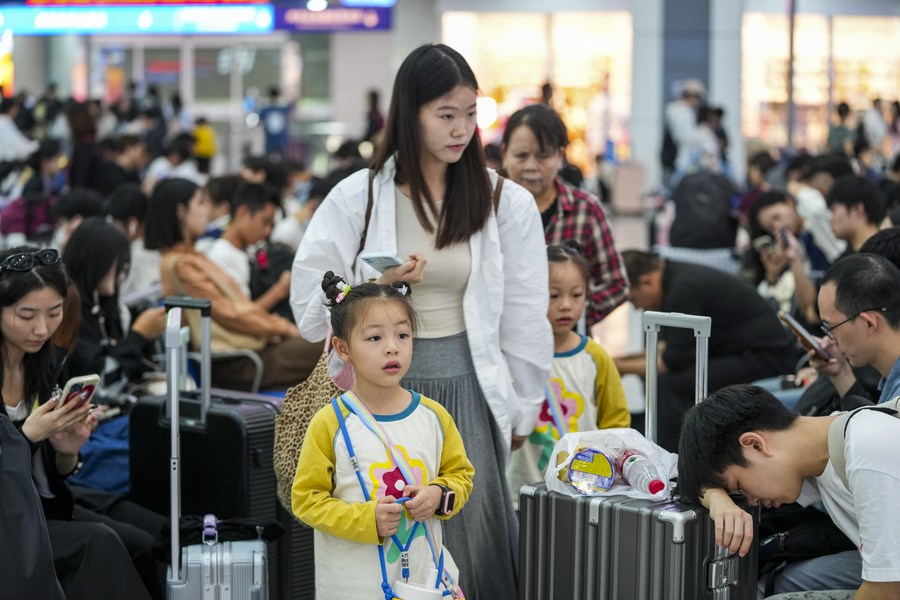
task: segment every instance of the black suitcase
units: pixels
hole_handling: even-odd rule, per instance
[[[520,493],[520,537],[519,600],[754,600],[757,596],[757,541],[746,557],[731,556],[714,545],[714,524],[703,507],[672,501],[662,502],[604,495],[572,497],[547,490],[544,484],[523,486]],[[706,396],[707,346],[711,321],[709,317],[648,312],[644,314],[644,329],[647,333],[647,377],[646,438],[655,439],[657,334],[661,325],[692,328],[697,336],[697,400]],[[753,509],[754,521],[758,527],[759,510]]]
[[[281,399],[255,394],[210,388],[210,360],[209,351],[211,304],[208,300],[171,297],[165,299],[166,310],[176,306],[200,310],[202,318],[201,385],[199,392],[181,392],[180,419],[182,490],[182,514],[202,515],[211,513],[220,518],[243,517],[280,520],[287,532],[277,543],[270,544],[268,562],[271,600],[305,600],[314,598],[314,566],[312,558],[312,530],[306,528],[280,508],[276,495],[276,482],[272,462],[275,417],[280,410]],[[133,409],[130,418],[130,459],[131,499],[161,514],[169,514],[170,481],[168,465],[171,424],[165,397],[141,398]]]

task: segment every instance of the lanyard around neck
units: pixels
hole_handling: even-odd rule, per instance
[[[384,429],[371,413],[352,392],[348,391],[341,395],[340,399],[348,409],[359,418],[363,425],[379,438],[408,484],[413,484],[417,481],[412,475],[412,468],[405,456],[397,450]],[[438,571],[438,579],[435,583],[435,588],[439,588],[442,582],[445,586],[444,595],[450,595],[455,586],[449,573],[445,571],[443,549],[436,550],[435,537],[430,525],[427,521],[423,523],[427,542],[432,555],[432,559]],[[350,456],[350,460],[366,501],[371,501],[371,496],[362,476],[345,421],[336,398],[332,400],[332,406],[335,412]],[[412,528],[406,544],[402,544],[396,535],[390,537],[401,552],[401,563],[402,575],[406,581],[409,577],[408,550],[413,542],[418,522]],[[383,581],[382,586],[386,600],[396,599],[387,580],[386,564],[383,545],[379,543],[378,548]],[[397,502],[404,502],[410,498],[400,498]]]

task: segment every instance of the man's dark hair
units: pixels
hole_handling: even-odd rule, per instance
[[[826,155],[815,157],[801,170],[800,181],[809,181],[815,176],[821,173],[826,173],[835,179],[854,174],[852,165],[848,157],[841,155]]]
[[[880,231],[871,237],[863,244],[859,250],[860,253],[867,253],[882,256],[899,268],[900,268],[900,227],[891,227]]]
[[[627,250],[621,253],[630,285],[635,286],[641,276],[654,272],[660,269],[661,265],[660,257],[654,253],[638,250]]]
[[[758,168],[764,177],[770,170],[777,166],[777,162],[770,152],[766,151],[762,151],[755,154],[749,159],[748,164],[749,166]]]
[[[845,120],[849,116],[850,110],[849,106],[846,102],[842,102],[837,105],[836,110],[839,117],[841,121]]]
[[[229,174],[210,178],[207,182],[205,188],[210,199],[214,205],[220,205],[224,203],[231,203],[238,188],[243,184],[244,180],[237,174]]]
[[[96,191],[86,188],[75,188],[59,197],[53,207],[52,212],[52,219],[55,221],[59,219],[71,219],[77,216],[85,218],[100,215],[103,202],[103,198]]]
[[[234,220],[238,210],[242,206],[246,206],[252,216],[262,209],[268,204],[275,206],[278,210],[283,212],[283,208],[280,195],[270,186],[266,184],[250,183],[245,183],[238,188],[231,202],[231,216]]]
[[[892,329],[900,329],[900,298],[897,293],[900,288],[900,269],[884,257],[875,254],[860,253],[842,258],[833,264],[824,275],[821,286],[831,283],[835,286],[835,308],[848,317],[855,315],[863,311],[874,310],[881,312]]]
[[[123,134],[118,141],[118,151],[123,152],[135,146],[142,145],[146,145],[146,140],[141,136],[133,134]]]
[[[728,488],[722,474],[731,466],[746,466],[747,462],[740,442],[740,436],[747,432],[782,431],[792,426],[799,414],[789,409],[769,392],[757,386],[742,384],[722,388],[688,410],[683,419],[678,454],[678,491],[685,500],[698,502],[702,491],[707,488]]]
[[[846,175],[835,181],[826,198],[827,205],[830,209],[836,204],[844,205],[849,210],[858,205],[862,205],[865,212],[867,221],[871,224],[877,226],[885,219],[886,211],[881,194],[877,186],[866,178],[855,175]]]
[[[116,187],[104,203],[102,210],[103,216],[126,223],[132,218],[136,218],[139,223],[144,223],[147,209],[148,198],[139,185],[134,183],[125,183]]]
[[[242,160],[241,165],[248,170],[254,172],[259,172],[261,171],[266,172],[270,162],[268,158],[262,155],[247,155]]]

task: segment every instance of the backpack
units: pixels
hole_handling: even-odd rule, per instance
[[[662,147],[660,153],[661,166],[665,169],[669,169],[674,170],[678,151],[678,149],[667,123],[664,128]]]
[[[674,193],[675,215],[670,232],[670,244],[674,247],[701,249],[712,249],[731,248],[735,246],[738,224],[733,204],[737,191],[732,182],[720,173],[701,172],[688,175],[681,179]]]
[[[844,485],[849,488],[846,471],[845,442],[846,429],[851,418],[863,410],[874,410],[900,418],[900,395],[887,402],[873,406],[864,406],[838,416],[831,424],[828,431],[828,442],[829,458],[836,473]]]

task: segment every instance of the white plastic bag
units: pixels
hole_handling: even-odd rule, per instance
[[[637,450],[656,465],[667,484],[666,488],[656,494],[639,491],[626,484],[619,477],[609,490],[595,495],[617,495],[640,499],[665,500],[670,496],[669,480],[677,475],[677,455],[669,452],[648,440],[636,430],[628,428],[615,428],[611,429],[571,432],[563,436],[554,446],[545,475],[545,479],[548,489],[575,497],[582,495],[569,484],[560,479],[559,475],[567,470],[575,453],[582,448],[591,448],[598,449],[614,459],[625,449]],[[563,452],[568,453],[567,458],[558,465],[557,456]]]

